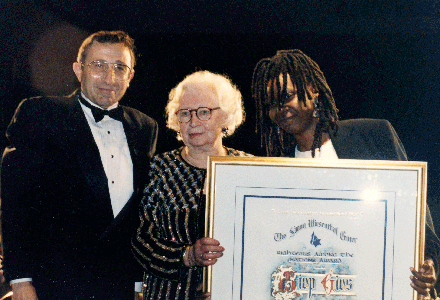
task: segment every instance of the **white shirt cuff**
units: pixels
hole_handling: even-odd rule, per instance
[[[135,292],[141,293],[142,291],[142,282],[135,282]]]
[[[32,282],[32,278],[21,278],[19,279],[11,280],[10,283],[11,285],[17,283],[25,282],[30,281]]]

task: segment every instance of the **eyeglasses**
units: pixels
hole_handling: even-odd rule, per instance
[[[212,113],[210,113],[214,110],[220,109],[220,107],[210,108],[204,107],[200,107],[196,109],[181,109],[176,112],[179,122],[184,123],[185,123],[189,122],[192,118],[192,112],[196,112],[196,115],[199,120],[203,121],[210,120]]]
[[[112,65],[112,70],[114,71],[114,75],[116,80],[127,80],[129,79],[129,75],[131,72],[131,68],[124,64],[118,63],[112,63],[100,61],[93,61],[87,64],[83,63],[80,65],[85,66],[89,67],[89,68],[91,75],[98,77],[101,77],[106,75],[108,71],[109,67],[109,65]]]

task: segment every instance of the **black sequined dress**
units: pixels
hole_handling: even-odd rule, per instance
[[[204,211],[205,197],[203,192],[206,170],[195,167],[187,163],[180,155],[181,149],[177,149],[154,156],[152,160],[149,175],[150,181],[145,189],[140,208],[140,225],[133,240],[133,253],[145,270],[143,287],[144,299],[164,300],[175,299],[194,299],[198,287],[202,280],[202,268],[189,268],[184,266],[182,259],[185,247],[193,244],[204,235]],[[226,148],[228,155],[233,156],[251,156],[241,151]]]

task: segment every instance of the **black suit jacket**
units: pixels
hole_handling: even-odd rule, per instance
[[[155,150],[157,131],[157,121],[134,109],[125,107],[123,124],[133,164],[135,193],[115,219],[113,215],[107,181],[98,149],[78,100],[77,92],[67,97],[31,98],[23,101],[19,106],[7,130],[10,146],[4,151],[1,169],[1,190],[5,271],[9,280],[13,279],[31,277],[40,300],[73,299],[133,299],[134,281],[141,281],[141,271],[130,253],[130,238],[137,225],[137,210],[140,198],[140,191],[145,185],[150,160]]]
[[[338,121],[338,132],[330,134],[331,141],[339,158],[343,159],[388,160],[397,160],[404,161],[408,160],[404,147],[391,124],[386,120],[364,119],[353,119],[353,120]],[[438,277],[440,269],[440,261],[439,257],[440,249],[440,242],[435,232],[434,226],[428,205],[427,205],[427,219],[426,223],[427,227],[425,239],[425,257],[433,259]]]
[[[344,159],[389,160],[407,160],[407,156],[404,148],[397,134],[391,124],[386,120],[364,119],[355,119],[351,120],[338,121],[338,131],[329,133],[333,145],[339,158]]]

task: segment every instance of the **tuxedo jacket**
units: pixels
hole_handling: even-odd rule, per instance
[[[134,181],[134,194],[115,219],[112,210],[107,180],[101,161],[99,151],[79,102],[78,91],[68,97],[40,97],[23,100],[18,107],[6,133],[10,146],[5,149],[2,159],[1,172],[1,191],[4,251],[4,268],[8,280],[31,277],[40,300],[75,299],[133,299],[134,281],[141,281],[142,273],[130,251],[130,239],[137,225],[140,190],[146,185],[149,162],[155,150],[157,135],[157,124],[155,120],[134,109],[122,106],[124,112],[123,125],[133,163]]]

